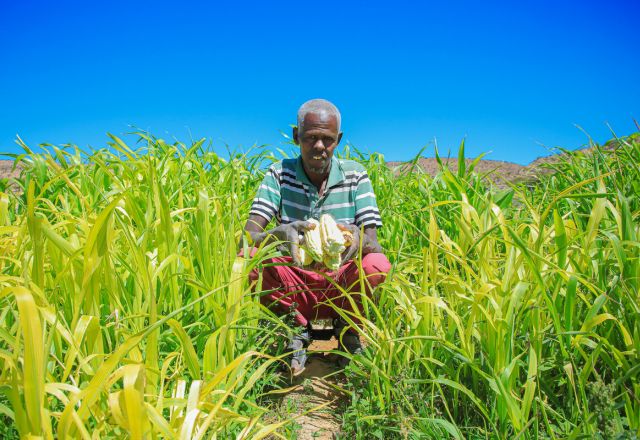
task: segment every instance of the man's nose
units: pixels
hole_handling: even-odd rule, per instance
[[[314,148],[317,149],[324,149],[325,147],[324,143],[322,139],[318,139],[314,145]]]

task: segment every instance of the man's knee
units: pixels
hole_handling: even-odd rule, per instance
[[[380,284],[385,280],[388,273],[390,271],[391,265],[389,261],[385,255],[381,253],[371,253],[364,256],[362,260],[362,268],[364,273],[372,287],[374,287]]]

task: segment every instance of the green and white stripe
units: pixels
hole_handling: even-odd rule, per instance
[[[380,227],[382,224],[374,191],[365,168],[355,161],[333,158],[325,193],[320,197],[316,188],[309,180],[302,166],[301,157],[293,159],[285,159],[274,164],[268,169],[255,197],[250,213],[261,216],[270,221],[274,216],[279,223],[285,224],[298,220],[306,220],[310,218],[319,218],[321,214],[330,213],[338,223]]]

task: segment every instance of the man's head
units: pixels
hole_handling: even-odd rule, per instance
[[[304,103],[298,111],[298,125],[293,131],[294,142],[300,146],[303,164],[306,171],[317,174],[324,174],[329,173],[332,156],[342,137],[340,130],[341,119],[340,112],[331,102],[323,99],[314,99]]]

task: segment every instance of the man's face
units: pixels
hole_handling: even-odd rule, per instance
[[[338,129],[336,117],[325,112],[319,112],[317,113],[307,113],[304,119],[302,130],[294,129],[294,141],[300,146],[302,159],[306,171],[318,174],[324,174],[329,172],[332,157],[335,149],[341,140],[342,134]]]

